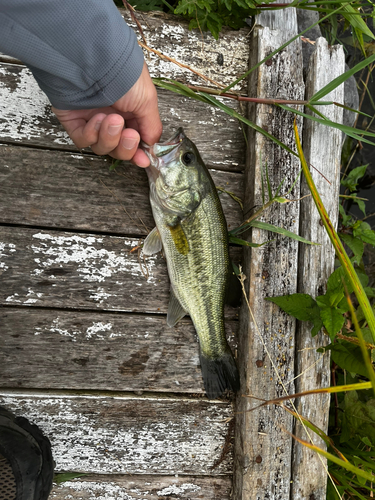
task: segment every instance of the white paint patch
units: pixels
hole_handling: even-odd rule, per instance
[[[80,159],[84,159],[84,156],[82,155],[77,155],[71,154],[71,158]]]
[[[105,249],[105,243],[110,240],[101,237],[72,235],[66,236],[57,236],[46,233],[38,233],[33,235],[34,239],[39,240],[39,244],[30,246],[36,256],[40,253],[42,257],[37,257],[33,259],[39,266],[31,272],[35,276],[40,274],[46,269],[57,267],[63,267],[67,264],[74,264],[82,282],[103,283],[108,278],[113,279],[115,275],[124,273],[129,274],[139,280],[144,281],[144,276],[136,255],[130,254],[128,250],[122,248],[117,251]],[[90,297],[100,302],[113,296],[104,290],[97,289],[93,290],[94,296]],[[148,274],[147,283],[156,283],[152,270],[155,263],[155,258],[147,260]],[[132,247],[137,245],[137,241],[123,239],[124,245]]]
[[[73,143],[65,131],[62,130],[58,125],[50,127],[47,132],[45,129],[45,123],[51,121],[50,117],[52,113],[50,110],[51,106],[48,99],[39,87],[31,73],[27,68],[23,68],[17,74],[17,78],[13,79],[17,87],[14,90],[6,84],[6,79],[0,80],[0,92],[1,96],[0,105],[0,114],[3,118],[2,129],[2,137],[9,137],[16,141],[30,140],[34,138],[40,139],[41,135],[54,135],[54,142],[66,145],[72,145]],[[6,66],[0,68],[0,75],[6,75],[8,71]]]
[[[114,295],[106,292],[105,292],[103,287],[99,287],[95,290],[88,290],[93,293],[90,294],[90,299],[92,299],[100,304],[101,304],[108,299]]]
[[[66,491],[67,490],[71,490],[74,492],[79,492],[83,495],[85,499],[108,500],[138,500],[146,497],[150,493],[147,491],[142,491],[136,488],[125,491],[125,487],[115,483],[116,482],[109,482],[103,481],[102,483],[94,482],[88,482],[76,480],[77,481],[66,481],[57,487],[54,488],[49,498],[61,498],[60,490]],[[63,495],[65,499],[73,499],[73,496],[68,494]]]
[[[90,339],[94,337],[105,340],[106,336],[102,335],[102,332],[112,330],[112,326],[114,326],[110,323],[105,324],[101,322],[93,322],[92,326],[91,326],[86,329],[86,333],[85,335],[86,339]]]
[[[182,483],[184,484],[176,485],[172,485],[162,489],[162,490],[157,491],[157,495],[159,496],[172,495],[178,495],[187,491],[192,492],[196,492],[198,491],[202,488],[198,486],[191,483]]]
[[[12,295],[7,297],[5,300],[7,302],[15,302],[20,303],[23,301],[15,297],[19,297],[19,295],[20,294],[16,293]]]
[[[10,257],[12,253],[16,252],[16,247],[13,243],[0,242],[0,270],[3,270],[3,272],[8,271],[9,267],[6,263],[5,259]]]
[[[35,327],[34,335],[36,336],[45,333],[49,334],[50,333],[55,333],[62,336],[71,338],[74,343],[78,337],[81,333],[79,330],[69,330],[63,327],[60,317],[56,317],[52,322],[50,326],[44,326],[43,328],[39,327]]]
[[[233,414],[230,405],[213,402],[187,401],[191,411],[180,413],[174,409],[179,403],[166,399],[160,402],[156,399],[149,399],[143,407],[150,416],[140,414],[139,418],[126,414],[136,403],[141,404],[141,398],[118,399],[107,397],[101,397],[42,395],[13,395],[5,393],[0,399],[0,403],[18,415],[23,415],[42,429],[51,441],[57,471],[84,471],[88,473],[117,474],[206,474],[220,454],[228,427],[223,421]],[[231,468],[229,456],[215,469],[215,474],[228,473]]]

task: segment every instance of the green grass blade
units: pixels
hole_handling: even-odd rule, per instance
[[[355,329],[360,346],[362,354],[362,356],[366,366],[368,374],[368,377],[372,384],[372,388],[375,396],[375,372],[373,367],[371,361],[361,329],[358,322],[352,302],[346,290],[346,297],[349,307],[353,322],[355,326]]]
[[[362,34],[364,34],[373,39],[375,39],[375,37],[362,18],[360,13],[353,8],[351,4],[347,4],[342,6],[343,11],[343,16],[347,19],[351,26],[353,28],[358,31]]]
[[[303,153],[296,123],[294,123],[294,129],[297,148],[301,163],[305,176],[307,182],[317,208],[328,235],[335,249],[336,254],[353,289],[357,298],[369,327],[374,343],[375,341],[375,317],[368,299],[363,287],[347,254],[331,222],[314,183]]]
[[[260,247],[268,243],[270,242],[268,241],[260,244],[252,243],[247,241],[236,237],[230,234],[229,235],[229,242],[234,244],[251,247]]]
[[[316,101],[318,101],[323,97],[336,88],[357,72],[370,65],[375,59],[375,54],[373,54],[356,65],[341,75],[337,77],[321,89],[312,96],[309,100],[310,104],[316,104]]]
[[[362,130],[360,130],[331,121],[327,119],[321,119],[312,115],[309,115],[288,106],[282,105],[277,105],[283,109],[284,109],[294,113],[308,119],[310,119],[326,126],[330,126],[331,127],[336,128],[343,132],[347,135],[357,140],[367,143],[371,145],[375,145],[375,143],[363,138],[362,135],[366,135],[371,137],[375,137],[375,133],[370,132]]]
[[[294,156],[299,156],[295,152],[290,149],[287,145],[280,141],[275,137],[267,132],[263,129],[254,123],[238,113],[236,111],[222,103],[219,100],[212,96],[203,92],[199,92],[199,95],[206,97],[207,102],[224,111],[229,115],[239,120],[246,124],[272,141]]]
[[[317,243],[311,242],[296,234],[280,227],[275,226],[271,224],[259,221],[253,220],[255,221],[250,222],[249,226],[252,227],[269,231],[289,237],[301,242],[312,245],[320,245]]]
[[[295,439],[303,445],[315,451],[329,460],[335,463],[345,469],[373,483],[375,479],[375,475],[361,469],[353,465],[349,462],[345,461],[326,451],[322,449],[317,446],[307,442],[293,435],[294,439]]]

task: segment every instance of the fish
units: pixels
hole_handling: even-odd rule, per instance
[[[220,396],[227,390],[238,391],[240,386],[238,368],[226,339],[224,321],[224,307],[231,270],[228,246],[228,234],[226,221],[215,185],[194,143],[187,137],[180,127],[168,141],[149,146],[142,142],[141,147],[150,160],[150,166],[146,168],[150,189],[150,202],[156,226],[145,239],[143,247],[143,255],[152,255],[163,250],[166,259],[170,283],[170,297],[167,315],[167,323],[171,328],[188,313],[192,320],[199,339],[200,362],[203,381],[206,394],[209,399],[214,399]]]

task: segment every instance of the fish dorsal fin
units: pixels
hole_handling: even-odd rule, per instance
[[[184,231],[182,225],[181,227],[181,223],[179,223],[174,226],[169,226],[169,229],[171,233],[172,238],[178,252],[183,255],[187,255],[189,251],[189,245]]]
[[[161,251],[162,247],[162,243],[161,239],[160,234],[157,228],[155,227],[148,235],[144,241],[143,250],[144,255],[152,255]]]
[[[172,327],[181,319],[186,315],[186,311],[181,305],[174,292],[172,287],[171,286],[170,293],[170,298],[168,307],[167,318],[167,325],[171,327]]]

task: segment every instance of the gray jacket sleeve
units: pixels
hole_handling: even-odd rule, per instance
[[[143,53],[137,43],[135,34],[126,24],[112,0],[0,0],[0,51],[21,60],[29,67],[38,83],[55,107],[61,109],[87,109],[107,106],[111,105],[128,91],[139,78],[143,67]]]

